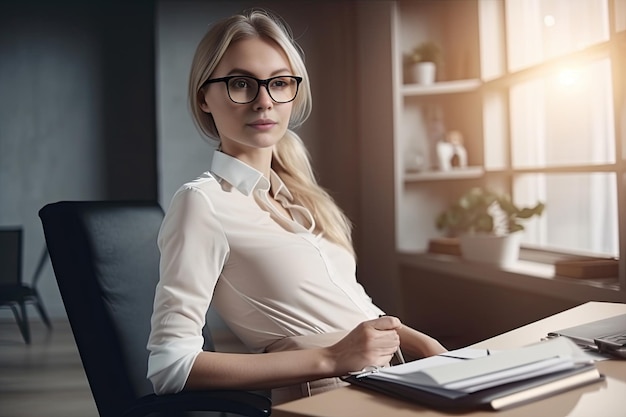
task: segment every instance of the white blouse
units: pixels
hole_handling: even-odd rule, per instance
[[[183,185],[175,194],[161,227],[158,243],[161,252],[160,279],[156,291],[148,347],[149,351],[148,376],[158,394],[179,392],[184,386],[196,357],[203,348],[202,330],[209,305],[217,311],[229,327],[252,352],[264,352],[269,345],[287,337],[330,333],[350,330],[363,321],[377,317],[383,313],[371,300],[357,281],[355,260],[347,250],[314,233],[314,219],[307,209],[290,203],[292,196],[276,173],[272,172],[270,182],[261,173],[237,159],[217,151],[213,155],[212,169],[195,180]],[[289,211],[293,219],[288,218],[272,206],[273,197]]]

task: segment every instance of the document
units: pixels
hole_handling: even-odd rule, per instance
[[[355,375],[347,379],[351,383],[385,391],[391,391],[427,405],[442,406],[449,408],[486,405],[491,408],[508,406],[602,379],[593,362],[576,344],[565,338],[557,338],[521,348],[494,352],[483,349],[462,349],[396,366],[377,369]]]

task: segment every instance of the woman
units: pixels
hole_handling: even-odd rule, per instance
[[[349,222],[327,193],[316,184],[305,147],[292,129],[303,123],[311,112],[311,98],[308,78],[302,57],[285,24],[265,11],[256,10],[215,23],[199,44],[192,65],[189,89],[191,111],[200,130],[208,137],[219,141],[219,148],[214,154],[210,171],[183,186],[175,193],[163,223],[159,238],[161,279],[157,286],[149,345],[150,355],[148,375],[157,393],[177,392],[184,389],[240,388],[245,389],[273,389],[273,401],[277,403],[342,385],[338,377],[367,366],[387,364],[400,345],[414,355],[427,356],[446,351],[437,341],[402,324],[396,317],[378,317],[385,314],[373,304],[355,278],[355,260]],[[201,332],[210,302],[233,331],[254,354],[236,354],[202,351],[203,341]]]

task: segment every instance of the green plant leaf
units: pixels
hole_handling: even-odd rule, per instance
[[[525,229],[523,225],[518,221],[541,215],[545,209],[544,203],[540,202],[534,207],[528,207],[520,208],[516,206],[508,195],[501,194],[479,187],[475,187],[470,189],[446,210],[442,211],[437,217],[436,224],[438,230],[444,230],[450,236],[458,236],[464,233],[491,233],[504,230],[507,234]],[[503,216],[497,215],[498,210]],[[496,214],[496,218],[491,215]]]

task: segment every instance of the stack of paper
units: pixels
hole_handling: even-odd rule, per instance
[[[482,349],[463,349],[393,367],[385,368],[359,374],[346,379],[352,383],[407,397],[418,402],[437,407],[453,408],[485,405],[497,410],[602,379],[593,362],[579,347],[566,338],[558,338],[517,349],[494,352]]]

